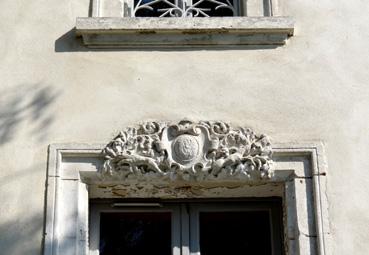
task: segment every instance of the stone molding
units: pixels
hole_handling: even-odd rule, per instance
[[[150,122],[128,128],[121,132],[102,150],[105,160],[101,172],[103,178],[125,180],[142,180],[146,179],[151,181],[160,180],[208,181],[240,180],[247,181],[257,181],[271,178],[273,174],[272,150],[270,140],[266,135],[256,135],[250,128],[235,128],[225,122],[217,121],[205,121],[195,122],[183,120],[176,123]]]
[[[284,229],[286,254],[290,255],[301,254],[331,254],[331,243],[326,184],[327,180],[327,166],[323,144],[319,142],[299,143],[273,143],[274,177],[258,183],[245,183],[241,180],[234,182],[218,182],[209,185],[197,182],[189,182],[178,183],[168,182],[169,188],[159,184],[147,191],[140,189],[142,182],[136,184],[137,189],[132,189],[133,186],[125,181],[120,181],[116,183],[101,178],[99,171],[104,162],[104,158],[101,152],[106,146],[102,144],[79,144],[75,143],[61,144],[53,144],[49,146],[48,162],[46,208],[46,217],[44,241],[44,255],[63,254],[92,254],[88,243],[89,219],[89,198],[96,198],[158,198],[162,199],[177,198],[182,198],[181,193],[185,192],[183,198],[226,198],[269,197],[276,196],[284,198]],[[119,194],[112,191],[119,191]]]
[[[116,17],[78,17],[76,21],[76,35],[82,36],[83,42],[86,46],[93,48],[107,48],[178,47],[215,47],[227,45],[239,46],[246,45],[283,45],[289,37],[293,35],[294,31],[294,21],[292,17],[279,16],[269,17],[220,17],[200,18],[196,17],[188,18],[160,18],[144,17],[138,18]]]

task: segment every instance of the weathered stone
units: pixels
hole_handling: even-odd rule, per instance
[[[76,29],[77,35],[81,35],[86,46],[93,47],[129,47],[152,46],[206,46],[229,45],[282,45],[288,37],[293,35],[294,29],[294,22],[292,18],[288,17],[234,17],[188,18],[118,18],[89,17],[91,18],[77,18]]]
[[[103,153],[106,159],[102,171],[103,177],[123,180],[130,179],[147,179],[151,181],[155,179],[187,180],[194,179],[198,181],[205,180],[218,180],[241,179],[245,181],[256,181],[270,178],[273,174],[271,157],[272,153],[270,141],[268,137],[264,135],[257,136],[250,128],[232,128],[229,124],[222,122],[211,122],[207,121],[195,122],[184,120],[177,123],[148,122],[137,127],[130,127],[121,132],[104,148]]]

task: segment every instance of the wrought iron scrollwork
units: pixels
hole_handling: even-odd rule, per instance
[[[190,1],[170,0],[135,0],[134,3],[133,13],[133,17],[201,17],[224,16],[237,16],[236,0],[194,0]]]

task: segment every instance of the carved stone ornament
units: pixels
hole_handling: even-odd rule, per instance
[[[257,135],[251,130],[247,128],[232,128],[228,123],[204,121],[196,122],[183,120],[175,124],[170,123],[150,122],[121,131],[102,151],[105,161],[101,172],[102,176],[122,180],[160,179],[189,181],[232,180],[258,180],[271,178],[273,174],[272,166],[273,162],[271,158],[272,152],[270,141],[266,135]]]

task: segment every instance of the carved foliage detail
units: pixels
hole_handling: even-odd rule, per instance
[[[188,181],[193,180],[228,180],[237,179],[254,180],[267,179],[272,176],[272,151],[269,138],[264,135],[257,135],[249,128],[234,128],[223,122],[212,122],[208,121],[194,122],[184,120],[175,124],[155,122],[150,122],[123,130],[102,150],[105,160],[101,173],[106,177],[110,176],[119,179],[140,179],[153,178]]]

